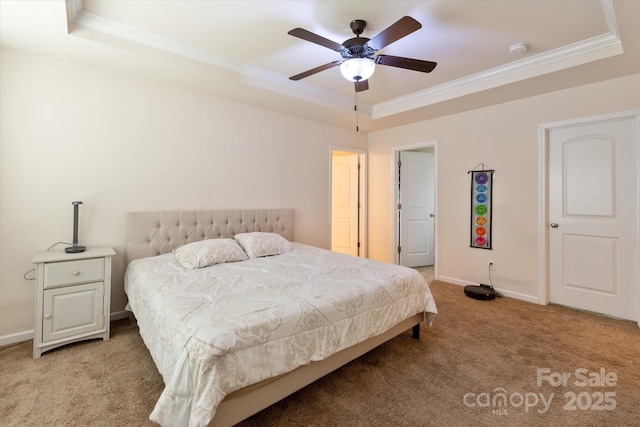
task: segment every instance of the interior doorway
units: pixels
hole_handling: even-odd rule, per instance
[[[365,219],[366,193],[365,152],[346,148],[332,147],[331,156],[331,251],[362,257],[366,257],[366,228]]]
[[[437,142],[430,142],[408,147],[400,147],[395,150],[394,174],[395,178],[394,186],[395,190],[394,205],[395,213],[394,218],[395,240],[395,263],[410,267],[434,266],[436,271],[437,223]]]

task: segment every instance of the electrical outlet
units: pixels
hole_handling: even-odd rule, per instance
[[[489,270],[495,270],[495,261],[491,260],[488,260],[488,266]]]

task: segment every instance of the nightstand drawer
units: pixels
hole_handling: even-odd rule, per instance
[[[49,288],[74,284],[91,282],[104,280],[104,258],[90,259],[71,261],[49,263],[45,264],[44,273],[44,288]]]

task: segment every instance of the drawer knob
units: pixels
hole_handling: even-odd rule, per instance
[[[44,315],[45,319],[50,319],[52,317],[50,313]]]
[[[76,270],[71,273],[75,276],[79,276],[80,274],[80,272]]]

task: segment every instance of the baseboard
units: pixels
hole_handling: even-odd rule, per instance
[[[494,289],[504,296],[520,300],[537,304],[541,304],[540,298],[507,290],[496,288]],[[474,285],[478,285],[478,283],[469,282],[450,277],[439,275],[437,280],[461,286]]]
[[[34,330],[29,330],[22,332],[1,336],[0,337],[0,348],[6,346],[30,340],[32,340],[34,336]],[[122,311],[114,312],[110,313],[110,321],[125,319],[130,318],[130,312],[126,310],[120,310]]]
[[[110,315],[110,321],[125,319],[129,318],[131,314],[131,312],[126,310],[122,310],[117,312],[112,312]]]
[[[34,335],[34,330],[31,330],[8,335],[0,336],[0,348],[25,341],[32,340]]]

